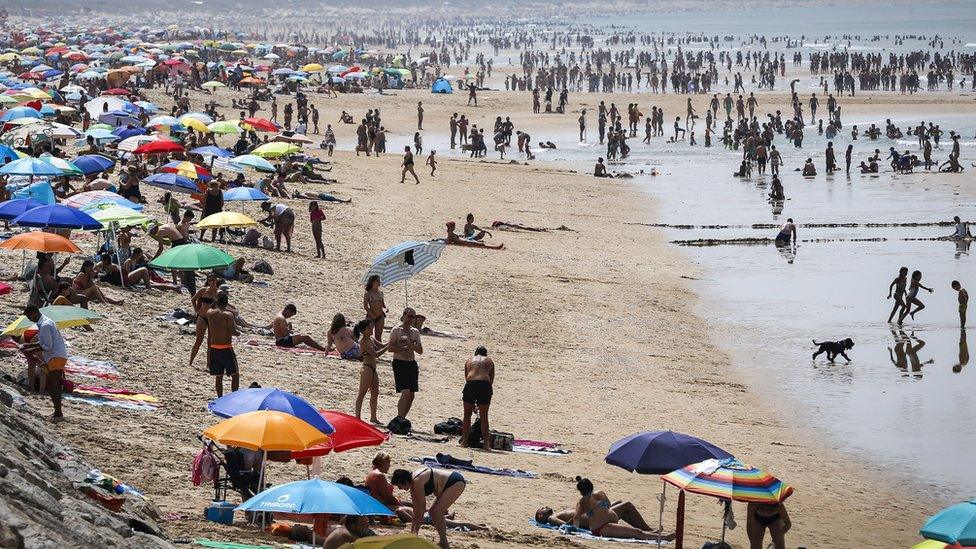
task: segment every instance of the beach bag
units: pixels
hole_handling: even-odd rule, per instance
[[[408,435],[411,431],[412,424],[407,418],[395,417],[388,423],[387,428],[391,433],[399,435]]]
[[[434,425],[434,433],[440,435],[448,435],[459,436],[462,434],[463,426],[461,419],[454,417],[452,417],[447,420]]]
[[[213,481],[217,473],[218,465],[214,456],[206,444],[196,456],[193,462],[191,480],[194,486],[199,486],[205,482]]]
[[[273,269],[267,261],[261,260],[256,263],[253,267],[252,270],[259,273],[270,275],[274,275]]]
[[[256,247],[260,244],[261,233],[257,229],[251,228],[245,234],[242,240],[242,243],[247,246]]]
[[[489,444],[490,448],[496,450],[509,451],[513,451],[514,438],[514,434],[491,430],[490,429],[489,434],[490,439]]]
[[[468,447],[483,447],[483,440],[481,432],[481,421],[479,416],[471,425],[468,437]]]

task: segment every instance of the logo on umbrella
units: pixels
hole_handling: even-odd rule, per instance
[[[277,498],[277,502],[280,503],[284,503],[288,501],[290,497],[290,495],[288,494],[284,494]]]

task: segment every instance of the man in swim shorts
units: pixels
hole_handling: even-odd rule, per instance
[[[275,316],[272,323],[272,329],[275,339],[275,346],[289,348],[304,344],[314,349],[321,351],[326,352],[326,348],[319,344],[309,336],[303,335],[292,334],[292,328],[288,319],[297,314],[297,307],[293,304],[287,304],[280,313]]]
[[[465,378],[466,382],[462,392],[463,410],[464,414],[463,419],[461,445],[467,448],[473,410],[477,407],[480,420],[483,447],[486,451],[490,451],[489,423],[488,412],[493,393],[493,384],[495,373],[494,363],[488,356],[488,350],[483,346],[479,346],[475,351],[473,356],[465,362]]]
[[[228,309],[228,293],[221,292],[217,294],[215,305],[208,310],[206,314],[209,333],[208,365],[209,373],[215,377],[215,387],[218,398],[223,395],[223,376],[231,376],[232,391],[237,391],[239,387],[239,371],[237,359],[232,344],[232,337],[238,333],[236,329],[235,314]]]
[[[37,334],[36,339],[22,348],[24,353],[35,353],[39,350],[46,374],[46,386],[53,404],[54,411],[51,418],[53,422],[63,421],[62,406],[62,395],[64,376],[64,369],[67,362],[67,354],[64,340],[56,324],[49,318],[41,314],[40,310],[35,305],[28,305],[24,310],[23,314],[27,319],[36,324]]]
[[[966,315],[968,307],[968,300],[969,298],[967,290],[961,286],[960,282],[953,280],[951,284],[952,289],[956,291],[958,296],[958,309],[960,321],[960,327],[965,329],[966,321]]]
[[[394,373],[395,389],[400,395],[397,407],[398,411],[398,418],[405,418],[409,412],[416,394],[419,390],[419,368],[416,358],[416,354],[424,354],[420,336],[420,331],[414,327],[414,322],[417,316],[412,308],[406,307],[401,317],[401,324],[392,329],[389,338],[389,349],[393,354],[392,368]]]

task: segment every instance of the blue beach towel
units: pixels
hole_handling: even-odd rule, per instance
[[[588,529],[576,528],[570,525],[556,526],[539,523],[533,519],[529,519],[529,523],[534,526],[545,529],[555,531],[563,535],[574,536],[588,540],[614,542],[641,544],[651,544],[656,545],[659,543],[663,545],[672,543],[667,541],[648,540],[644,540],[629,538],[613,538],[594,535]]]

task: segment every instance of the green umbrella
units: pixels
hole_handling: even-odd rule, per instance
[[[88,212],[92,217],[106,226],[113,223],[117,224],[121,227],[126,227],[144,224],[151,220],[148,216],[142,213],[127,207],[114,205],[104,208],[89,210]]]
[[[172,248],[162,254],[151,262],[150,266],[161,269],[178,270],[202,270],[225,267],[234,263],[234,258],[222,250],[202,244],[187,244]]]
[[[217,121],[207,126],[212,133],[219,134],[239,134],[242,130],[236,121]]]
[[[48,306],[40,309],[41,314],[51,319],[60,328],[65,328],[83,326],[89,325],[91,321],[103,318],[100,314],[91,310],[73,306]],[[5,328],[1,335],[4,336],[20,336],[28,329],[36,325],[24,316],[20,316],[13,322]]]
[[[265,158],[276,158],[301,151],[301,147],[296,146],[285,142],[268,142],[254,149],[251,154]]]

